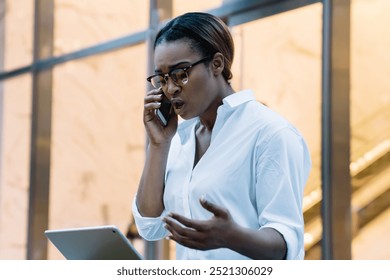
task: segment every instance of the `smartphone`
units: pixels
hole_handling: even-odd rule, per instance
[[[171,115],[171,111],[172,105],[171,103],[165,95],[166,94],[162,94],[161,108],[160,106],[160,108],[156,110],[156,114],[160,122],[163,126],[166,126],[168,122]]]

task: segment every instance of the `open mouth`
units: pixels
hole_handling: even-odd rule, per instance
[[[175,109],[175,110],[179,110],[184,106],[184,102],[177,100],[178,101],[173,101],[173,105]]]

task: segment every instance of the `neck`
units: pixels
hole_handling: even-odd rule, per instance
[[[202,126],[208,130],[211,131],[213,128],[216,120],[218,107],[222,105],[223,104],[222,100],[226,97],[234,93],[234,91],[230,85],[231,84],[227,84],[226,88],[221,93],[216,95],[216,97],[207,110],[203,115],[199,116],[201,126]]]

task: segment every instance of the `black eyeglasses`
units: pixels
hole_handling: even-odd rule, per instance
[[[195,66],[206,61],[210,59],[210,57],[206,57],[188,66],[181,68],[172,69],[172,70],[165,74],[156,74],[151,76],[147,78],[147,81],[151,83],[155,88],[160,88],[160,87],[164,88],[167,86],[168,78],[169,76],[176,86],[182,86],[188,83],[189,78],[188,73],[189,70]]]

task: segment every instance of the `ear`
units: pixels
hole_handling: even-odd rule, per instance
[[[217,52],[218,53],[215,53],[213,58],[210,64],[211,64],[211,68],[214,75],[216,76],[221,75],[224,69],[224,57],[221,53]]]

